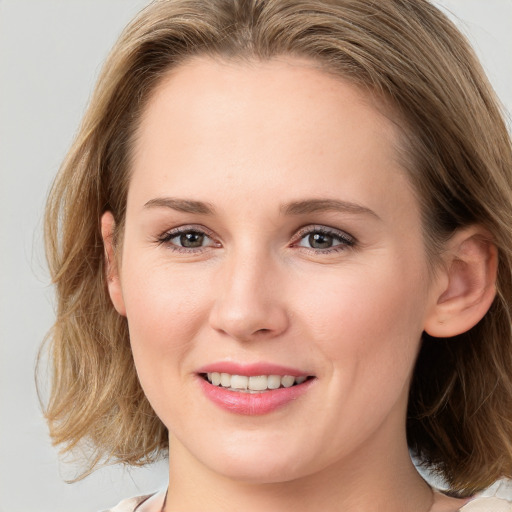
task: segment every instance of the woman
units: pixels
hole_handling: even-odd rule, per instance
[[[501,477],[512,477],[512,364],[510,308],[512,301],[512,156],[510,140],[493,92],[466,41],[440,12],[424,0],[212,1],[173,0],[154,2],[125,30],[106,64],[76,140],[52,189],[47,208],[47,252],[58,295],[58,318],[52,333],[53,391],[46,413],[54,440],[68,450],[85,441],[94,445],[89,471],[105,459],[139,466],[170,450],[168,492],[126,501],[113,510],[310,510],[399,511],[512,510],[505,500],[472,497]],[[408,453],[447,480],[451,497],[434,490],[420,477]]]

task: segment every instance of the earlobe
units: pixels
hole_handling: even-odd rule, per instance
[[[498,261],[497,249],[486,231],[477,227],[472,227],[456,232],[448,243],[444,259],[445,266],[438,272],[443,274],[438,281],[440,285],[434,297],[435,303],[426,320],[424,330],[433,337],[452,337],[467,331],[479,322],[484,316],[493,302],[496,292],[495,286],[496,282]]]
[[[105,253],[105,264],[107,284],[110,297],[115,308],[121,315],[126,316],[126,312],[122,292],[118,264],[118,260],[115,253],[114,239],[115,221],[112,213],[108,211],[103,214],[101,221],[101,230]]]

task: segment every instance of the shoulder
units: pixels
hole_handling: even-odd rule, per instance
[[[445,491],[434,488],[434,502],[430,512],[452,512],[456,510],[460,512],[512,512],[512,480],[502,479],[497,481],[491,486],[470,498],[458,498],[447,495]]]
[[[461,508],[459,512],[512,512],[512,480],[507,479],[503,479],[498,481],[485,491],[478,495]]]
[[[507,499],[494,497],[480,497],[472,500],[461,508],[459,512],[512,512],[512,502],[508,501]]]
[[[138,507],[154,495],[152,494],[142,496],[130,498],[124,500],[114,507],[102,512],[134,512]]]

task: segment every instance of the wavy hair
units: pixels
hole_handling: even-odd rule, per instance
[[[496,97],[471,47],[446,16],[425,0],[157,0],[144,9],[123,32],[104,66],[78,134],[56,178],[47,203],[45,226],[47,258],[57,297],[57,317],[47,345],[53,370],[51,394],[45,409],[52,438],[67,451],[86,441],[91,448],[89,471],[103,461],[142,465],[167,452],[167,430],[150,406],[138,382],[131,352],[126,320],[115,311],[107,291],[100,217],[108,209],[116,219],[118,237],[122,235],[134,134],[149,97],[162,78],[181,63],[197,55],[236,59],[265,59],[286,55],[312,59],[326,70],[362,88],[389,104],[401,133],[403,162],[421,206],[426,249],[433,259],[444,242],[456,229],[473,224],[483,225],[491,234],[500,254],[496,298],[483,320],[468,332],[449,339],[434,339],[425,335],[414,372],[408,408],[407,431],[409,445],[423,463],[446,478],[452,492],[466,496],[505,476],[512,477],[512,154],[510,138]]]

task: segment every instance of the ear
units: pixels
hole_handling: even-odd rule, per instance
[[[122,291],[117,257],[115,252],[114,239],[115,221],[112,213],[108,211],[103,214],[101,221],[101,230],[105,252],[105,263],[107,282],[110,298],[115,308],[119,314],[126,316],[126,311]]]
[[[436,289],[434,293],[434,304],[426,319],[424,330],[430,335],[436,337],[451,337],[468,331],[482,319],[490,307],[495,297],[498,259],[497,248],[492,242],[492,238],[487,231],[482,228],[473,226],[456,232],[448,242],[446,251],[443,256],[444,264],[439,270]]]

